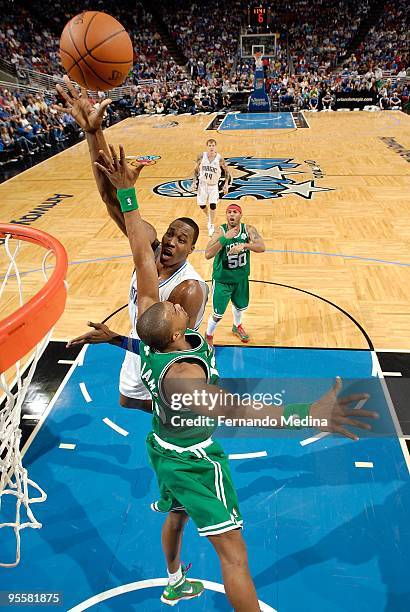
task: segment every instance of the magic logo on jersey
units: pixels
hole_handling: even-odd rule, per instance
[[[225,200],[238,200],[244,197],[253,196],[258,199],[280,198],[289,195],[296,195],[306,199],[311,199],[315,193],[331,191],[331,188],[316,186],[315,179],[299,182],[293,176],[306,173],[296,169],[302,165],[293,162],[292,158],[256,158],[249,156],[245,157],[234,157],[225,159],[228,166],[240,171],[240,175],[233,178],[229,188],[229,193],[220,197]],[[153,189],[156,194],[167,197],[193,197],[197,194],[193,189],[191,179],[184,179],[160,184]],[[224,183],[224,179],[220,180],[220,189]]]

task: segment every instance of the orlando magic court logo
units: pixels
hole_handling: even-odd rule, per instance
[[[256,158],[248,156],[246,157],[235,157],[225,159],[227,165],[241,172],[239,176],[234,177],[229,187],[229,192],[221,197],[225,200],[238,200],[243,197],[252,196],[258,199],[280,198],[289,195],[296,195],[306,199],[311,199],[314,193],[331,191],[331,188],[316,186],[315,179],[299,182],[290,176],[306,173],[299,170],[300,164],[292,162],[292,158]],[[190,179],[184,179],[160,184],[154,188],[154,192],[160,195],[168,197],[192,197],[196,195]],[[222,180],[219,187],[222,187],[224,181]]]
[[[133,155],[129,155],[125,157],[129,162],[130,164],[134,166],[138,166],[139,164],[148,165],[155,165],[157,161],[161,159],[161,156],[157,155],[138,155],[140,156]]]

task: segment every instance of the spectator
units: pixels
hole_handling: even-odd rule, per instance
[[[333,98],[329,91],[326,91],[322,99],[323,110],[327,111],[331,111],[332,109],[333,102]]]
[[[394,90],[391,96],[389,101],[391,110],[401,110],[401,99],[398,94],[396,90]]]
[[[387,94],[387,92],[386,90],[381,98],[380,97],[379,105],[382,110],[389,110],[390,106],[390,101]]]

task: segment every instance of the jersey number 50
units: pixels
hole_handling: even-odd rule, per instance
[[[230,269],[234,269],[236,268],[245,266],[247,262],[247,253],[245,252],[241,252],[243,253],[237,254],[228,255],[228,268]]]

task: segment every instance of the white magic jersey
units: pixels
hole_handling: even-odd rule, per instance
[[[209,289],[206,283],[187,260],[171,277],[160,282],[159,287],[159,297],[160,301],[167,301],[173,289],[186,280],[194,280],[198,281],[203,293],[203,301],[195,323],[194,330],[198,329],[202,321],[206,304],[208,297]],[[129,302],[128,306],[133,338],[137,337],[136,324],[138,316],[137,296],[136,273],[135,270],[132,276],[130,285]]]
[[[209,185],[217,185],[221,175],[221,171],[220,162],[221,157],[219,153],[216,156],[211,162],[208,157],[207,152],[204,152],[200,163],[199,172],[199,181],[204,182]]]
[[[139,355],[126,351],[120,374],[119,388],[121,393],[127,397],[142,400],[150,400],[150,395],[142,382],[140,370],[141,360]],[[194,280],[198,281],[201,287],[203,295],[203,299],[194,328],[197,329],[200,325],[203,318],[209,290],[207,285],[200,275],[196,272],[192,265],[186,261],[171,277],[163,281],[159,285],[159,296],[161,301],[167,301],[173,289],[186,280]],[[131,333],[131,337],[137,337],[136,327],[136,323],[138,315],[137,300],[136,275],[134,270],[131,281],[129,299],[129,314],[132,328]]]

